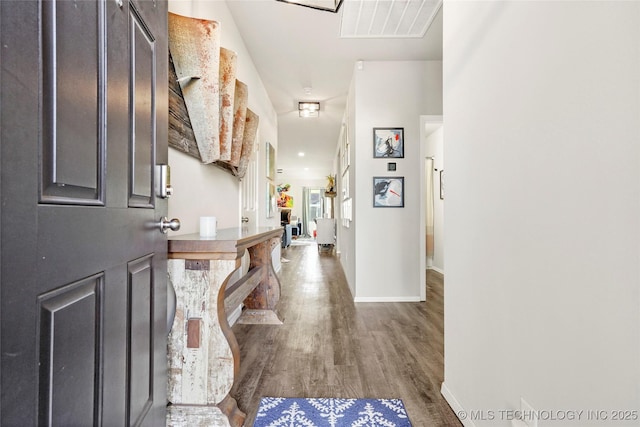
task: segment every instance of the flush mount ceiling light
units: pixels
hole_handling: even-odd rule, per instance
[[[341,5],[343,0],[276,0],[286,3],[294,4],[319,10],[332,12],[337,13]]]
[[[319,117],[320,103],[318,102],[310,102],[304,101],[306,102],[299,102],[298,105],[299,113],[299,117],[306,117],[304,118],[313,117]]]

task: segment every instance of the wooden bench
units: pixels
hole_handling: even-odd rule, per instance
[[[275,246],[280,244],[282,228],[265,227],[252,229],[238,228],[218,230],[216,238],[202,238],[197,234],[178,236],[169,238],[168,270],[169,280],[176,292],[176,314],[168,340],[168,355],[169,365],[167,426],[242,426],[246,415],[238,407],[234,398],[229,394],[239,370],[240,365],[238,344],[227,320],[227,315],[243,303],[245,307],[238,322],[246,324],[282,324],[276,309],[280,294],[280,283],[271,263],[271,254]],[[250,261],[248,273],[234,283],[229,283],[235,272],[240,269],[245,250],[249,251]]]

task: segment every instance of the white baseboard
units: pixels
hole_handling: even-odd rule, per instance
[[[413,297],[356,297],[353,302],[412,302],[421,302],[420,296]]]
[[[466,416],[467,413],[444,382],[443,382],[441,386],[441,393],[452,409],[457,417],[463,425],[465,427],[476,427],[475,423],[468,417]],[[461,417],[460,418],[459,414],[465,414],[465,416]]]
[[[230,327],[234,325],[240,317],[242,313],[242,305],[239,305],[235,310],[228,315],[227,319]]]
[[[430,266],[426,268],[432,270],[433,270],[443,275],[445,274],[444,271],[444,270],[434,266]]]

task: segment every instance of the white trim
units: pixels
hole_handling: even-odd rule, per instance
[[[419,296],[414,296],[410,297],[356,297],[353,301],[357,303],[360,302],[418,302],[422,301]]]
[[[433,266],[429,266],[427,269],[436,271],[444,276],[444,270],[440,269],[440,268]]]
[[[441,386],[441,393],[447,402],[454,412],[456,416],[460,421],[464,427],[476,427],[475,423],[468,417],[466,416],[467,412],[458,401],[450,390],[446,385],[444,381]],[[462,420],[459,415],[459,414],[465,414]]]
[[[235,310],[230,313],[227,319],[230,327],[234,325],[240,317],[242,313],[242,305],[238,305]]]

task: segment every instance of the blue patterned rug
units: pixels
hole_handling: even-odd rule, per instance
[[[327,398],[285,398],[263,397],[261,401],[253,427],[349,427],[412,427],[401,399],[349,399]]]

